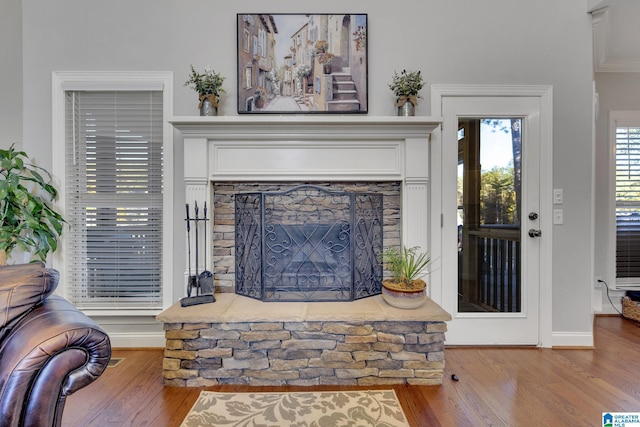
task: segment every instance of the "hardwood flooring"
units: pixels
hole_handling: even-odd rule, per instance
[[[466,347],[445,349],[446,366],[444,383],[440,386],[394,386],[409,422],[414,427],[439,426],[602,426],[602,412],[640,412],[640,326],[620,317],[596,317],[595,327],[596,349],[565,349]],[[164,387],[162,381],[162,350],[122,350],[113,351],[113,357],[126,359],[117,366],[108,369],[97,381],[69,397],[65,409],[62,426],[93,426],[179,426],[196,399],[201,389]],[[358,387],[271,387],[217,386],[206,389],[231,392],[297,390],[350,390]],[[451,380],[454,373],[460,381]]]

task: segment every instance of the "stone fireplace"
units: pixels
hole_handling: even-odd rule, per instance
[[[398,183],[400,195],[399,241],[395,237],[387,241],[385,232],[385,243],[429,248],[429,139],[432,130],[439,126],[441,120],[429,117],[394,117],[313,115],[301,116],[241,115],[243,116],[175,118],[171,123],[184,136],[184,165],[186,201],[215,207],[216,188],[224,187],[232,183],[265,184],[278,182],[303,183],[334,183]],[[227,218],[223,224],[215,219],[225,212],[214,212],[214,239],[211,259],[199,259],[198,264],[215,273],[216,292],[233,292],[234,272],[227,269],[234,259],[228,256],[224,248],[233,232],[233,225]],[[192,259],[192,272],[196,259]]]
[[[274,385],[309,385],[332,384],[368,385],[391,384],[441,384],[444,372],[444,335],[450,315],[431,300],[417,310],[402,310],[386,305],[378,295],[351,301],[293,302],[265,302],[235,294],[234,246],[235,240],[233,197],[244,189],[282,188],[302,184],[322,185],[331,190],[357,189],[383,193],[392,204],[382,207],[384,244],[429,247],[429,140],[431,131],[440,124],[440,120],[427,117],[315,116],[258,116],[176,118],[172,123],[184,136],[185,188],[187,202],[213,206],[213,239],[207,251],[212,259],[199,259],[198,264],[214,272],[217,296],[216,303],[185,307],[177,303],[159,315],[158,320],[164,323],[166,342],[163,376],[166,386],[206,386],[223,384]]]

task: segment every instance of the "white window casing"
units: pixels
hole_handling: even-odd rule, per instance
[[[173,130],[167,119],[173,115],[173,76],[171,72],[53,72],[53,127],[52,170],[59,182],[59,208],[69,223],[53,259],[53,266],[60,270],[62,279],[58,291],[89,315],[154,315],[173,304],[173,214]]]

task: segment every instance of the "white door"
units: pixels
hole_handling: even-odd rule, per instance
[[[545,132],[550,123],[545,123],[544,98],[539,96],[475,96],[441,96],[440,103],[443,125],[440,146],[435,148],[442,160],[435,170],[442,181],[440,199],[441,219],[440,236],[434,240],[440,242],[441,272],[441,304],[452,316],[446,336],[447,345],[549,345],[544,338],[550,329],[547,281],[550,270],[550,257],[542,256],[545,250],[550,251],[551,233],[550,219],[551,203],[542,203],[541,190],[545,186],[544,197],[550,182],[550,132]]]

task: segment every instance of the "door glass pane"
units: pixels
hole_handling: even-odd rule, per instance
[[[458,312],[520,312],[522,299],[520,258],[521,150],[521,118],[464,118],[459,120],[458,149]]]

